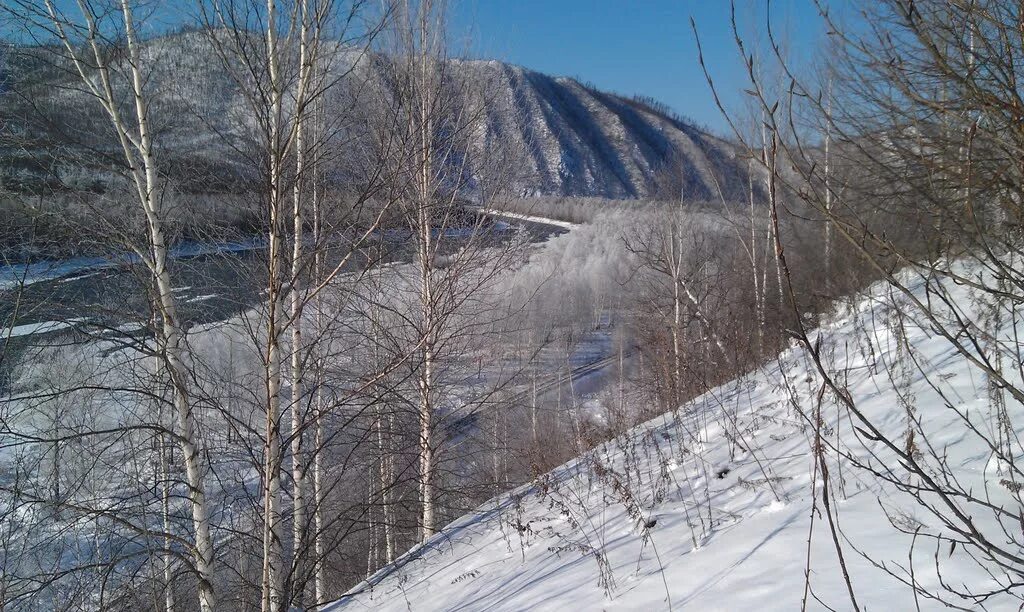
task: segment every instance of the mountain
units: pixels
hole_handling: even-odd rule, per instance
[[[614,198],[634,198],[648,195],[656,186],[657,173],[664,168],[678,166],[684,178],[686,191],[697,199],[717,199],[717,184],[740,173],[733,149],[727,143],[644,102],[601,91],[570,78],[549,76],[517,66],[492,61],[468,63],[468,67],[480,73],[495,94],[488,116],[489,139],[520,143],[525,153],[517,162],[517,167],[524,169],[521,190],[524,195],[600,196]]]
[[[676,117],[656,103],[605,92],[566,77],[555,77],[497,61],[452,61],[452,72],[473,82],[486,84],[484,128],[474,133],[472,147],[489,152],[501,151],[501,164],[515,172],[508,182],[515,196],[598,196],[610,198],[640,198],[660,190],[698,200],[739,199],[746,182],[734,148],[727,142]],[[10,47],[0,58],[0,119],[5,126],[0,145],[0,179],[10,190],[28,186],[53,176],[82,189],[103,190],[104,175],[118,155],[101,110],[84,95],[72,68],[46,59],[45,49]],[[235,189],[251,180],[236,145],[226,145],[226,139],[243,142],[254,121],[246,114],[244,99],[219,61],[208,36],[200,32],[186,32],[149,40],[144,54],[151,71],[148,83],[159,102],[151,111],[159,124],[159,142],[167,174],[185,183],[190,191]],[[340,72],[356,64],[351,82],[378,83],[388,62],[379,56],[368,56],[340,50],[334,62]],[[350,99],[342,95],[331,97],[328,113],[340,113]],[[47,122],[39,122],[40,112],[47,116]]]
[[[985,610],[1018,610],[1019,599],[994,584],[1011,576],[987,568],[975,549],[931,541],[947,527],[913,496],[916,481],[905,472],[895,452],[861,429],[856,417],[842,412],[822,390],[822,380],[805,349],[795,346],[754,372],[712,390],[677,410],[654,419],[462,517],[362,583],[324,610],[339,612],[362,610],[784,610],[853,609],[821,498],[821,479],[811,452],[816,432],[809,422],[819,404],[839,540],[860,610],[943,609],[943,602],[925,597],[900,581],[914,580],[922,592],[939,593],[953,609],[976,609],[970,584],[993,592],[984,596]],[[854,403],[883,434],[899,441],[907,427],[906,402],[911,402],[931,448],[953,467],[958,487],[981,492],[993,508],[1019,508],[1016,484],[998,476],[1007,469],[996,460],[983,435],[970,435],[970,427],[988,428],[989,390],[983,373],[933,332],[933,324],[907,302],[891,302],[891,289],[884,281],[812,334],[820,353],[841,370]],[[976,320],[986,308],[972,288],[948,278],[939,280],[953,301],[940,318]],[[915,366],[904,387],[889,377],[902,349],[912,353]],[[991,515],[973,516],[979,531],[997,539],[1005,530]],[[1007,343],[1024,331],[1024,323],[1004,319],[995,336]],[[891,323],[897,309],[907,316],[904,341]],[[928,300],[930,281],[915,282],[914,299]],[[963,277],[985,274],[977,264],[955,266]],[[810,596],[804,587],[807,567],[810,573]],[[870,473],[859,466],[872,465],[881,472]],[[1012,436],[1024,433],[1016,421]]]

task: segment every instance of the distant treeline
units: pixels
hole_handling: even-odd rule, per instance
[[[102,192],[62,190],[39,195],[0,191],[0,265],[87,255],[103,255],[121,247],[120,237],[140,232],[144,221],[128,193],[123,189]],[[164,195],[168,213],[167,225],[172,242],[189,241],[223,241],[249,237],[265,233],[267,224],[260,194],[255,192],[227,193],[190,193],[168,190]],[[380,207],[374,202],[356,202],[345,191],[334,190],[327,193],[327,227],[332,227],[330,216],[350,218],[353,211],[360,215],[370,215]]]

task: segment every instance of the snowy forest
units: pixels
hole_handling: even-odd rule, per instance
[[[804,0],[825,34],[811,62],[795,57],[768,1],[745,20],[743,4],[721,2],[730,31],[728,58],[711,52],[700,20],[676,24],[705,80],[694,90],[712,101],[729,129],[716,134],[650,96],[621,94],[463,52],[445,0],[0,0],[0,612],[34,611],[661,610],[1020,610],[1024,605],[1024,107],[1024,8],[1006,0],[874,0],[840,12],[840,1]],[[720,74],[739,62],[743,104],[731,104]]]

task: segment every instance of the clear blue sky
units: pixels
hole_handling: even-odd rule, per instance
[[[712,75],[729,105],[741,103],[744,75],[729,25],[729,0],[453,0],[451,36],[474,56],[504,60],[553,75],[573,76],[618,93],[648,95],[719,133],[727,134],[727,127],[714,103],[697,61],[696,46],[689,22],[691,14],[696,21]],[[784,32],[796,56],[808,55],[824,34],[813,0],[772,0],[773,27]],[[742,28],[763,30],[766,0],[737,0],[737,12]]]

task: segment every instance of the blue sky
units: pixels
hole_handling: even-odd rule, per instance
[[[649,95],[720,134],[729,130],[715,106],[697,61],[696,46],[689,22],[690,15],[696,20],[711,72],[729,106],[741,103],[741,89],[746,86],[729,24],[730,12],[727,0],[453,0],[451,34],[455,44],[476,56],[505,60],[547,73],[576,77],[617,93]],[[773,27],[784,31],[797,56],[807,55],[822,36],[820,18],[812,0],[772,0]],[[737,0],[737,14],[743,28],[763,27],[766,0]]]

